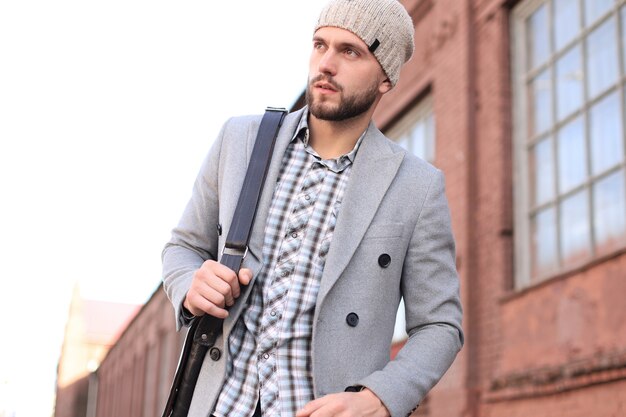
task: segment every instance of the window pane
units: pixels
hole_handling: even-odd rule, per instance
[[[580,21],[579,0],[554,0],[554,18],[555,40],[557,51],[562,48],[578,34],[580,30]]]
[[[527,21],[529,67],[530,70],[546,61],[550,53],[549,29],[547,9],[547,5],[544,4],[533,13]]]
[[[561,252],[564,263],[570,263],[586,258],[590,252],[590,237],[588,211],[587,191],[584,190],[563,200],[560,209],[560,234]]]
[[[555,209],[552,206],[551,208],[538,212],[534,220],[532,241],[533,243],[533,275],[544,273],[554,269],[558,265],[557,238]]]
[[[624,177],[624,171],[620,170],[595,184],[593,201],[594,209],[594,227],[596,240],[596,244],[601,252],[603,247],[609,249],[613,247],[617,244],[626,240],[626,201]]]
[[[532,113],[530,133],[531,132],[536,135],[548,129],[552,126],[552,98],[550,72],[547,70],[539,74],[531,83],[531,89],[532,99],[530,100],[532,107],[531,115]]]
[[[552,140],[548,138],[535,145],[533,155],[533,160],[534,164],[531,168],[534,175],[534,201],[535,205],[539,205],[549,201],[554,198],[554,160],[552,144]]]
[[[591,99],[617,82],[618,74],[617,38],[614,19],[610,19],[591,33],[587,39],[587,80],[589,94]]]
[[[609,10],[610,10],[613,5],[615,1],[613,0],[585,0],[585,22],[587,26],[588,26]]]
[[[622,63],[624,70],[622,71],[626,72],[626,6],[621,8],[620,13],[621,23],[621,27],[622,49],[623,47],[622,55],[624,62]]]
[[[433,99],[429,96],[423,99],[389,129],[385,131],[385,134],[409,151],[429,162],[434,163],[435,137],[435,118],[433,110]]]
[[[410,147],[410,143],[408,135],[403,135],[397,142],[398,144],[406,149],[406,150],[411,151]]]
[[[558,120],[561,120],[582,106],[583,98],[583,86],[582,82],[583,74],[580,47],[576,46],[563,56],[559,60],[556,65],[557,89],[557,114]]]
[[[426,132],[426,128],[425,121],[422,119],[416,123],[413,129],[410,133],[411,137],[411,148],[413,153],[419,157],[426,160]]]
[[[559,130],[557,138],[558,154],[558,170],[559,192],[563,193],[568,191],[584,182],[587,176],[585,157],[584,124],[580,116]]]
[[[435,116],[433,111],[431,110],[427,117],[425,121],[426,125],[426,139],[425,148],[426,150],[424,159],[431,162],[435,160],[435,142],[436,144],[435,135]]]
[[[556,211],[553,206],[536,214],[533,224],[533,276],[550,271],[557,267],[558,263],[557,243],[556,234]]]
[[[618,93],[616,92],[608,96],[593,106],[590,113],[592,168],[592,173],[597,174],[609,168],[623,160],[623,153],[622,122]]]

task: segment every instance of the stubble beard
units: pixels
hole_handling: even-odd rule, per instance
[[[342,121],[356,117],[368,111],[372,106],[376,100],[378,95],[378,84],[373,84],[365,90],[346,97],[343,96],[343,87],[331,78],[320,75],[309,81],[306,91],[306,102],[312,115],[321,120],[330,121]],[[322,97],[316,100],[311,91],[313,84],[322,80],[328,82],[337,90],[340,97],[339,104],[333,105]]]

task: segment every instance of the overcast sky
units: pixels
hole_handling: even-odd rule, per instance
[[[21,0],[0,2],[0,270],[2,285],[0,292],[0,415],[13,409],[17,417],[50,416],[56,368],[72,288],[77,282],[86,298],[142,304],[160,284],[160,252],[187,201],[195,175],[215,135],[228,116],[262,112],[267,105],[290,107],[305,86],[313,25],[325,0],[303,1],[286,0],[219,2],[190,0],[182,2],[151,0],[68,1]]]

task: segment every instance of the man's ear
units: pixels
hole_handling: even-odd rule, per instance
[[[384,94],[391,90],[393,87],[389,78],[386,78],[379,86],[379,92],[382,94]]]

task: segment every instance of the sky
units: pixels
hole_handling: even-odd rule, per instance
[[[71,293],[77,283],[84,298],[127,303],[144,303],[160,284],[160,252],[184,208],[198,169],[222,123],[230,116],[262,113],[266,106],[290,107],[305,87],[313,25],[325,0],[303,1],[283,0],[222,2],[145,0],[69,1],[20,0],[0,2],[0,373],[0,416],[49,416],[52,412],[55,375]]]

